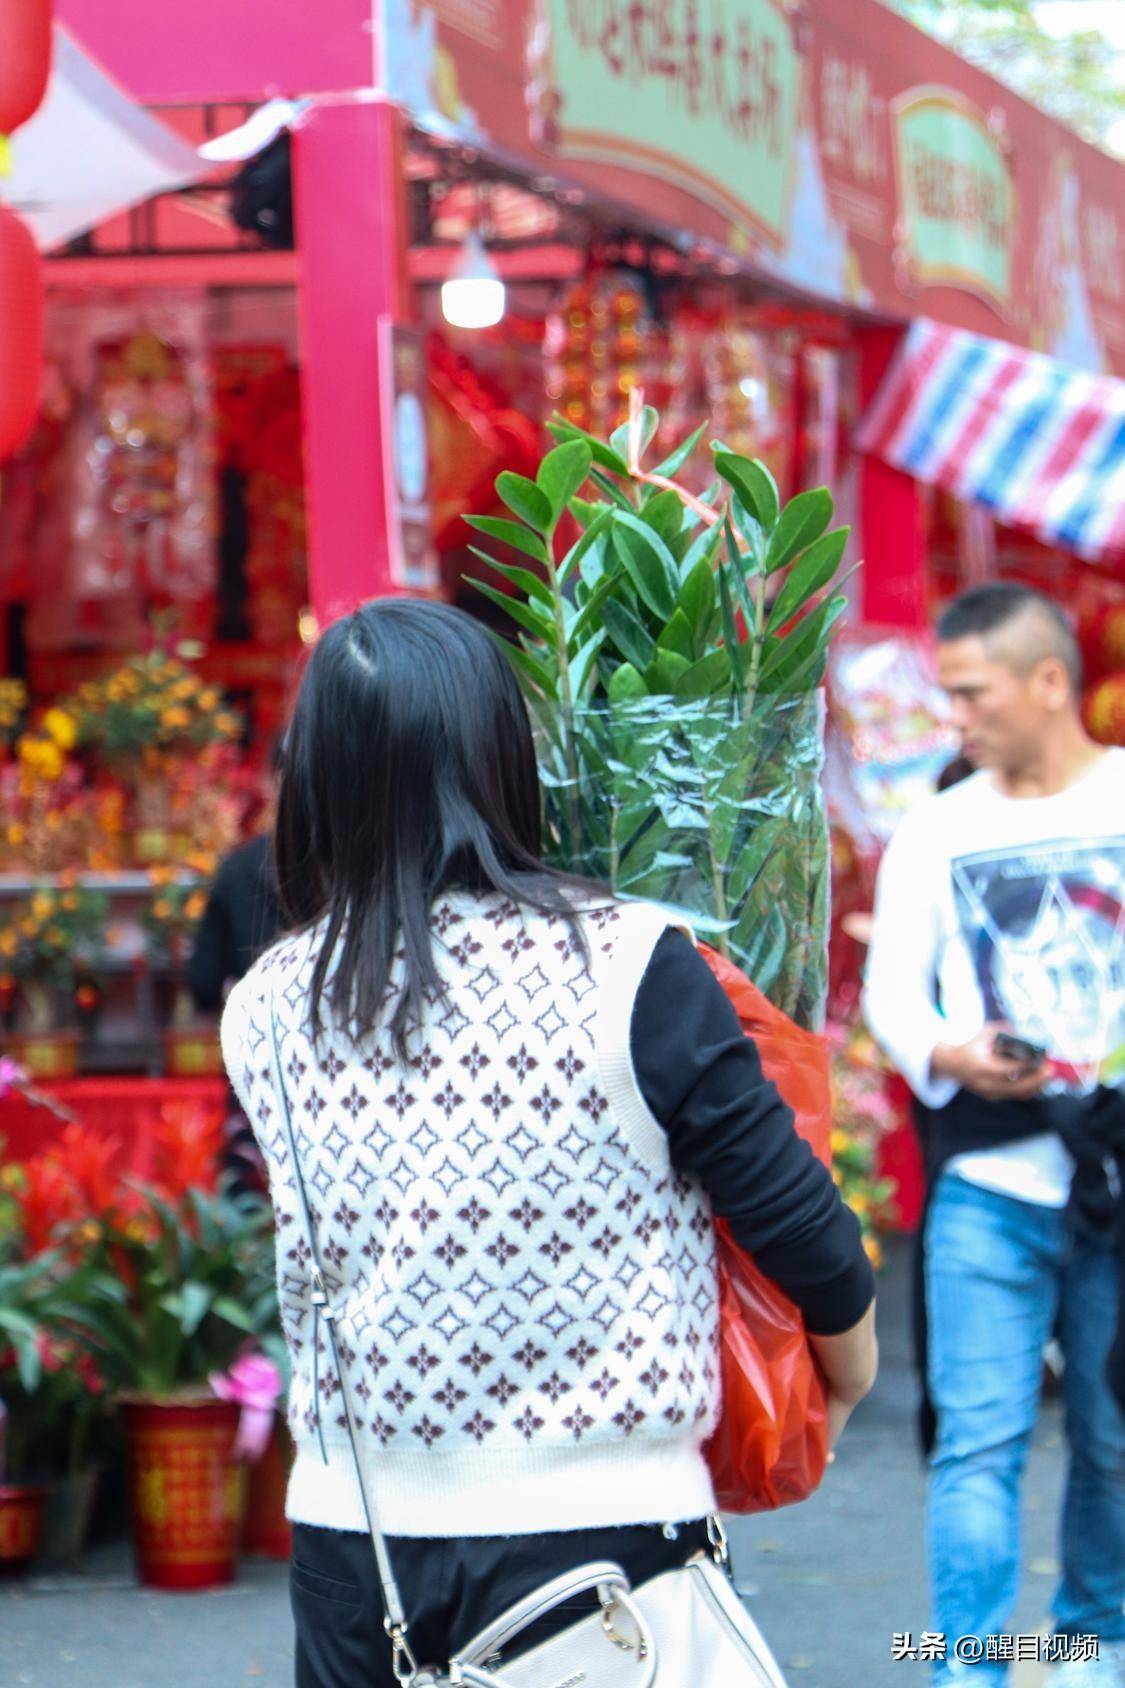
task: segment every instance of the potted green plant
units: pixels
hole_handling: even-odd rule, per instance
[[[89,1315],[102,1373],[122,1404],[129,1459],[130,1499],[137,1564],[141,1581],[153,1586],[182,1589],[216,1586],[232,1579],[241,1525],[245,1473],[235,1450],[241,1408],[235,1400],[218,1399],[208,1379],[227,1370],[249,1342],[280,1364],[285,1351],[278,1326],[271,1208],[262,1197],[186,1188],[177,1198],[138,1189],[139,1202],[127,1218],[111,1215],[87,1244],[85,1259],[101,1289],[100,1304]]]
[[[83,1320],[83,1273],[72,1270],[61,1251],[42,1253],[25,1262],[11,1257],[0,1262],[0,1397],[6,1410],[6,1467],[9,1478],[23,1490],[22,1511],[31,1506],[42,1513],[42,1556],[49,1562],[73,1562],[79,1556],[89,1526],[100,1469],[98,1454],[107,1416],[105,1388]]]
[[[548,854],[558,864],[608,882],[623,893],[682,908],[703,937],[736,962],[773,1001],[801,1025],[820,1026],[826,981],[828,837],[820,785],[823,681],[830,639],[848,604],[836,585],[849,529],[832,527],[833,500],[824,487],[800,493],[783,506],[768,467],[711,442],[714,484],[697,498],[674,479],[701,445],[703,426],[651,471],[643,463],[660,418],[634,394],[629,420],[604,442],[556,417],[550,429],[558,444],[543,458],[535,478],[500,474],[496,488],[512,517],[468,517],[471,527],[520,556],[516,563],[479,551],[510,589],[486,581],[474,583],[518,625],[517,639],[504,641],[537,723]]]
[[[28,1073],[37,1078],[69,1077],[77,1070],[80,1034],[69,1025],[61,1024],[73,999],[78,969],[95,965],[104,947],[108,902],[103,894],[72,882],[42,884],[13,909],[0,927],[0,971],[19,983],[22,1014],[16,1034],[8,1040],[12,1055]]]

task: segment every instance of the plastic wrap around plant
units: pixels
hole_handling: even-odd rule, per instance
[[[654,697],[589,705],[539,721],[538,746],[545,805],[545,847],[554,863],[607,883],[623,895],[653,900],[683,912],[698,934],[736,962],[777,1006],[804,1027],[819,1026],[826,985],[828,870],[827,830],[819,775],[822,762],[822,705],[816,694],[765,701],[741,720],[728,698],[686,701]]]
[[[660,417],[634,390],[627,421],[604,442],[557,417],[549,428],[559,443],[540,463],[534,480],[505,472],[496,484],[510,517],[468,516],[467,523],[518,562],[472,548],[506,587],[480,580],[475,586],[514,623],[515,637],[502,639],[538,728],[549,860],[608,883],[621,894],[654,900],[685,911],[698,933],[735,961],[776,1005],[805,1028],[820,1027],[826,983],[828,833],[820,791],[822,709],[819,698],[833,632],[848,607],[838,577],[850,530],[831,527],[834,503],[826,488],[808,488],[784,504],[767,466],[711,441],[712,486],[700,497],[673,477],[689,470],[705,424],[651,470],[644,467],[645,449],[660,434]]]

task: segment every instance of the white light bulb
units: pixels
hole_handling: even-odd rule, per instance
[[[455,268],[441,289],[441,303],[443,315],[452,326],[468,329],[479,329],[493,326],[502,319],[505,309],[505,287],[477,235],[474,231],[467,236]]]

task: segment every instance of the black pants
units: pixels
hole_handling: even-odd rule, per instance
[[[454,1538],[392,1538],[389,1545],[408,1620],[411,1646],[418,1662],[445,1665],[450,1655],[509,1606],[555,1576],[591,1561],[608,1559],[620,1564],[635,1585],[679,1565],[708,1543],[703,1521],[678,1525],[676,1539],[669,1539],[659,1524],[603,1528],[525,1536]],[[382,1627],[384,1613],[372,1545],[367,1535],[294,1524],[290,1584],[291,1600],[296,1626],[296,1688],[395,1688],[389,1643]],[[520,1651],[562,1630],[597,1604],[592,1594],[565,1605],[527,1629],[519,1642]]]

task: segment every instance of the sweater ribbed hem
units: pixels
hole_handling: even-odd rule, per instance
[[[715,1510],[714,1491],[698,1441],[686,1438],[643,1441],[636,1439],[538,1451],[513,1449],[443,1453],[421,1449],[407,1453],[377,1452],[368,1462],[369,1486],[376,1496],[384,1532],[393,1536],[455,1537],[528,1534],[629,1524],[676,1522],[695,1519]],[[327,1465],[316,1444],[299,1445],[289,1484],[286,1511],[291,1521],[334,1529],[365,1531],[366,1522],[350,1444],[326,1439]]]

